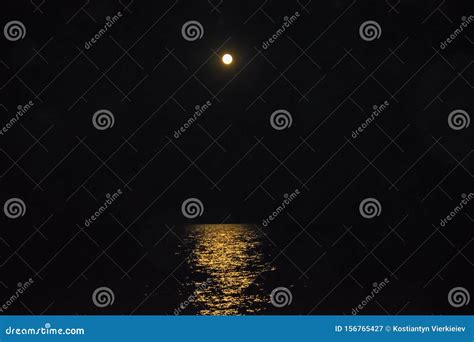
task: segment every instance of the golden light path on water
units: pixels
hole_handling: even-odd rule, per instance
[[[189,259],[189,265],[193,273],[200,274],[204,277],[209,279],[209,285],[203,286],[196,285],[194,304],[198,310],[198,314],[205,315],[224,315],[251,314],[260,311],[269,301],[269,297],[259,282],[258,276],[263,272],[270,270],[269,264],[264,260],[264,256],[261,251],[261,238],[258,234],[257,228],[251,225],[237,224],[213,224],[211,225],[192,225],[187,227],[187,242],[193,245],[193,250]]]

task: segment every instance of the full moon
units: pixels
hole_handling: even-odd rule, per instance
[[[222,62],[227,65],[231,64],[233,61],[233,57],[229,54],[224,54],[222,58]]]

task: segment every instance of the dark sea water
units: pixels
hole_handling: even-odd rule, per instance
[[[271,258],[265,238],[255,225],[241,224],[203,224],[184,226],[178,231],[184,242],[179,253],[189,256],[186,265],[189,272],[185,279],[183,292],[192,296],[183,305],[187,314],[192,312],[202,315],[221,315],[254,314],[265,310],[270,304],[269,294],[263,283],[264,276],[273,270],[270,264]]]
[[[340,267],[341,263],[328,263],[324,258],[324,249],[320,247],[308,236],[300,235],[299,239],[294,238],[299,232],[288,225],[274,225],[264,228],[256,224],[193,224],[187,225],[168,226],[167,231],[151,224],[147,233],[142,235],[142,240],[152,252],[135,268],[134,280],[139,276],[148,285],[140,289],[141,304],[136,312],[147,314],[188,315],[260,315],[307,314],[317,305],[318,312],[340,313],[348,298],[338,295],[331,297],[331,302],[325,300],[334,288],[333,278],[341,279],[344,275],[344,269]],[[291,303],[282,307],[272,305],[271,292],[279,288],[291,290]],[[353,251],[335,246],[336,255],[346,259],[353,257]]]
[[[293,315],[316,314],[350,314],[352,308],[365,298],[373,283],[387,276],[384,270],[375,274],[374,267],[356,268],[353,279],[369,279],[363,284],[348,278],[348,272],[354,268],[353,264],[368,254],[365,249],[355,250],[342,243],[341,232],[331,225],[321,225],[318,237],[319,246],[309,234],[304,234],[290,225],[274,225],[262,228],[256,224],[215,224],[171,225],[151,223],[140,234],[141,247],[138,252],[123,248],[115,257],[120,257],[122,263],[130,261],[129,278],[124,274],[122,278],[115,268],[111,268],[109,259],[89,271],[84,279],[79,279],[69,291],[61,292],[57,302],[74,308],[73,314],[89,313],[92,307],[93,313],[160,315]],[[100,310],[90,303],[91,293],[97,288],[98,284],[112,288],[116,297],[116,304]],[[282,289],[288,291],[290,300],[283,306],[272,304],[272,293]],[[379,307],[376,302],[363,312],[376,313]],[[391,312],[404,303],[384,307]],[[328,240],[333,254],[329,256],[325,249]],[[115,276],[114,280],[96,281],[91,279],[106,279]],[[385,291],[384,296],[389,297],[391,292]]]

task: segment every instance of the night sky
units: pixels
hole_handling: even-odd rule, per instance
[[[33,283],[0,313],[12,314],[174,314],[184,301],[195,296],[180,314],[350,314],[382,282],[387,283],[357,314],[472,314],[472,303],[453,305],[450,290],[460,287],[463,295],[472,293],[474,159],[473,148],[474,22],[472,1],[257,1],[118,1],[7,1],[2,5],[0,47],[0,205],[0,306],[31,278]],[[283,307],[275,306],[270,293],[283,286],[293,299]],[[111,300],[105,306],[97,305],[93,292],[106,287]],[[186,199],[193,199],[197,215],[183,210]],[[220,61],[225,52],[234,56],[229,66]],[[7,32],[10,23],[20,32]],[[202,284],[210,278],[210,290]]]

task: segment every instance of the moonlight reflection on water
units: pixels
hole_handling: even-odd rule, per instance
[[[193,275],[187,287],[192,291],[195,298],[193,305],[200,315],[224,315],[251,314],[262,310],[269,304],[269,295],[263,287],[259,275],[263,272],[270,271],[270,266],[262,251],[262,238],[258,233],[258,229],[252,225],[240,224],[204,224],[186,226],[185,239],[186,245],[191,248],[188,264]],[[209,286],[200,286],[198,285],[209,278]]]

